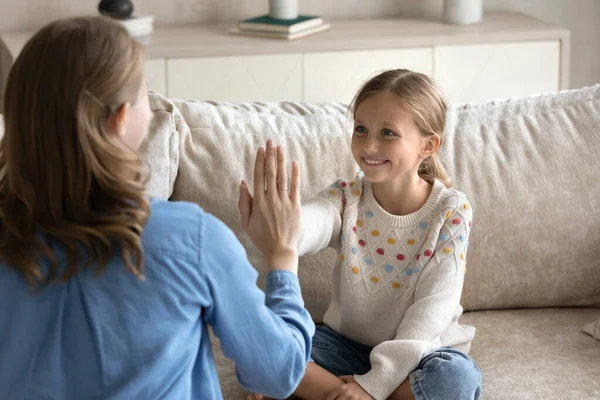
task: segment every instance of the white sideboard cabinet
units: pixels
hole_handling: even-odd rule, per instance
[[[568,89],[570,35],[568,30],[513,12],[485,13],[482,23],[470,26],[453,26],[436,20],[396,19],[333,21],[331,31],[293,41],[285,41],[228,35],[227,31],[233,24],[157,27],[147,47],[146,77],[150,89],[171,98],[233,101],[256,100],[268,101],[289,100],[350,102],[361,84],[379,71],[394,68],[407,68],[427,74],[435,79],[450,102],[475,102]],[[1,34],[0,61],[0,88],[10,67],[31,33],[23,32]]]

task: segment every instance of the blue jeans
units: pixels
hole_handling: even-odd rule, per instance
[[[482,385],[482,375],[477,365],[469,356],[450,348],[442,348],[422,359],[417,368],[409,375],[412,391],[416,400],[456,400],[479,399]],[[311,358],[315,363],[336,376],[362,374],[368,372],[371,368],[369,356],[372,348],[346,338],[324,325],[318,325],[313,340]]]

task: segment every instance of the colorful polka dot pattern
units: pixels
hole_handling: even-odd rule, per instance
[[[468,246],[468,230],[472,225],[470,218],[470,206],[467,202],[445,199],[442,204],[443,210],[437,217],[433,216],[419,221],[411,227],[394,228],[390,231],[388,226],[383,226],[373,210],[359,208],[363,205],[363,186],[355,181],[340,181],[323,193],[341,200],[345,215],[350,211],[345,209],[346,205],[358,206],[358,213],[354,213],[352,224],[348,229],[347,239],[354,243],[347,247],[346,254],[339,254],[340,261],[347,264],[354,283],[367,282],[372,291],[385,289],[388,293],[399,296],[416,283],[422,268],[433,260],[451,259],[461,263],[466,274],[466,250]],[[435,231],[435,226],[440,226],[442,231]],[[341,238],[344,243],[347,238]],[[347,222],[345,217],[343,223]]]

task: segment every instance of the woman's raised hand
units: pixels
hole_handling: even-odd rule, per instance
[[[255,245],[264,255],[266,266],[269,270],[286,270],[296,273],[298,265],[297,244],[299,236],[301,203],[300,198],[300,174],[298,162],[293,161],[292,166],[292,175],[289,188],[284,152],[281,147],[275,148],[272,140],[267,140],[266,150],[261,147],[257,152],[254,173],[254,198],[251,194],[245,180],[240,183],[239,209],[242,227]]]

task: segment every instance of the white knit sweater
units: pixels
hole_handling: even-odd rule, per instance
[[[442,347],[449,346],[467,352],[475,333],[474,327],[458,325],[457,321],[463,311],[460,304],[469,234],[472,221],[472,209],[464,194],[435,181],[430,195],[423,207],[414,213],[403,216],[390,215],[375,201],[370,183],[357,176],[356,181],[339,180],[302,207],[302,228],[299,246],[299,254],[314,253],[331,246],[339,252],[339,258],[333,270],[332,283],[332,299],[323,321],[337,332],[360,343],[374,347],[370,356],[372,368],[367,374],[355,376],[356,381],[375,399],[386,399],[417,367],[422,358]]]

